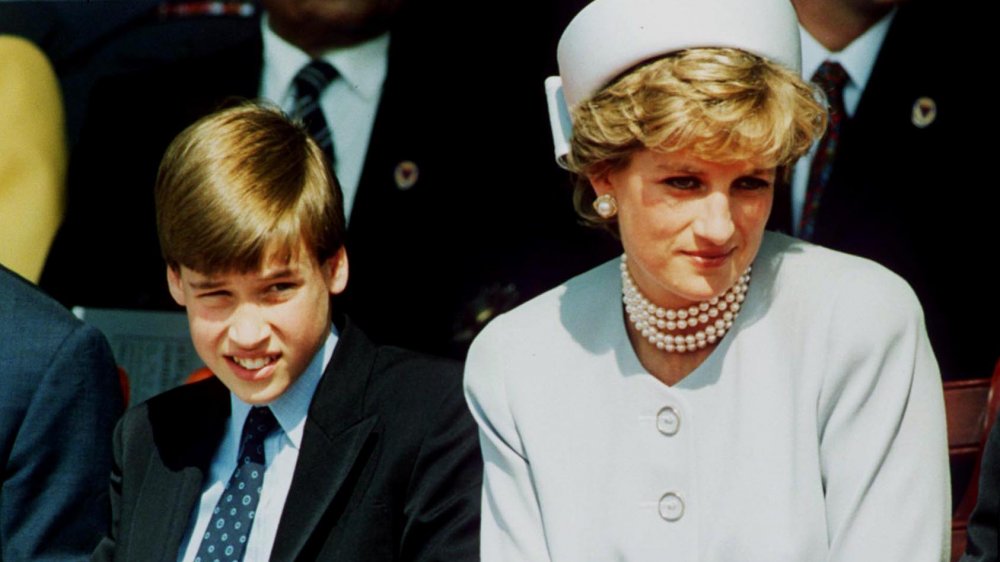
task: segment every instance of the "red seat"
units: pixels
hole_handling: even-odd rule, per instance
[[[130,382],[127,373],[121,366],[117,366],[117,369],[123,400],[124,407],[128,407],[130,396]]]
[[[970,516],[977,499],[981,459],[984,446],[1000,406],[1000,362],[998,362],[992,377],[944,382],[944,393],[947,422],[949,451],[953,481],[957,483],[965,479],[968,483],[956,490],[956,502],[952,522],[952,560],[957,561],[965,551],[967,537],[966,530]]]
[[[203,367],[191,373],[185,380],[184,384],[189,384],[201,381],[214,376],[208,367]]]

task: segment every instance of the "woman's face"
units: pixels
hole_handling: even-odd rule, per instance
[[[719,295],[733,285],[756,256],[772,204],[775,169],[744,161],[724,164],[700,159],[684,151],[665,153],[646,149],[635,152],[626,168],[589,178],[598,195],[610,193],[617,199],[619,230],[631,273],[640,290],[653,302],[663,307],[678,308]]]

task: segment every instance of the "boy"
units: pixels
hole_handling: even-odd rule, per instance
[[[380,348],[330,308],[330,297],[343,291],[348,279],[348,259],[344,244],[344,218],[338,189],[317,143],[278,112],[247,103],[204,118],[179,134],[164,155],[156,185],[157,224],[171,296],[186,309],[195,347],[216,378],[169,391],[128,412],[116,431],[112,495],[113,518],[110,532],[95,552],[94,560],[477,560],[481,466],[475,427],[464,405],[459,366],[392,348]]]

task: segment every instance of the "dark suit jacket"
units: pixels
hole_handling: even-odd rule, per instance
[[[486,28],[439,34],[445,20],[423,7],[432,3],[412,1],[391,32],[387,75],[350,221],[347,244],[352,278],[337,308],[348,313],[377,342],[461,357],[477,328],[497,313],[611,256],[587,246],[602,233],[587,233],[576,225],[564,176],[553,164],[540,72],[521,67],[538,59],[543,47],[519,40],[501,57],[481,61],[484,71],[456,73],[455,47],[484,45],[493,37]],[[256,97],[263,53],[258,20],[246,20],[244,33],[209,55],[203,43],[197,55],[108,77],[96,86],[78,147],[70,157],[68,214],[51,250],[40,285],[64,304],[123,308],[166,309],[174,307],[165,287],[164,265],[158,255],[152,195],[158,164],[167,145],[182,129],[232,97]],[[399,189],[393,174],[399,162],[415,162],[420,172],[414,187]],[[82,269],[115,272],[100,278],[77,275]],[[498,35],[500,24],[489,24]],[[209,35],[204,44],[219,40]],[[510,27],[503,27],[506,42]]]
[[[272,560],[361,560],[448,561],[477,560],[482,466],[475,425],[463,400],[459,365],[394,348],[376,347],[359,329],[347,323],[310,407],[300,452],[272,551]],[[229,413],[229,392],[215,377],[206,381],[168,391],[129,411],[116,429],[111,490],[113,512],[111,529],[94,554],[93,560],[175,561],[182,538],[202,490],[203,480],[223,434]]]
[[[992,33],[984,30],[973,13],[959,6],[932,0],[915,0],[902,4],[891,25],[854,116],[845,124],[831,177],[818,211],[815,243],[873,259],[896,271],[913,286],[924,308],[932,344],[946,379],[988,377],[1000,354],[1000,326],[993,320],[1000,311],[997,299],[976,297],[985,288],[986,264],[995,259],[995,213],[1000,197],[995,180],[983,175],[982,168],[994,156],[990,141],[973,141],[974,130],[983,130],[988,138],[997,127],[997,113],[983,102],[992,96],[977,89],[985,43]],[[938,115],[930,125],[921,129],[913,124],[913,104],[923,96],[935,102]],[[777,199],[770,226],[788,231],[790,207],[786,197]],[[964,38],[960,46],[953,42],[959,34]]]
[[[106,480],[111,466],[111,433],[123,407],[118,377],[108,344],[97,330],[78,321],[62,307],[15,274],[0,265],[0,454],[2,473],[0,500],[0,559],[8,561],[27,560],[84,560],[101,537],[108,512]]]
[[[998,544],[1000,540],[1000,419],[997,419],[994,423],[983,454],[977,503],[969,521],[967,549],[960,562],[997,562],[1000,551]]]

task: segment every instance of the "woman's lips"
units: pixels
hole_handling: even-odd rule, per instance
[[[705,267],[716,267],[724,264],[735,252],[735,248],[727,250],[716,250],[686,251],[681,253],[690,258],[695,264]]]

